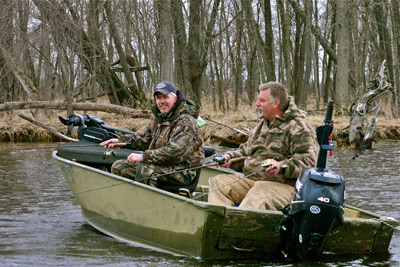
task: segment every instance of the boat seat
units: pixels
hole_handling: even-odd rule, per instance
[[[196,171],[196,175],[195,178],[190,184],[186,185],[177,185],[163,184],[159,184],[158,187],[159,188],[170,192],[179,194],[191,198],[191,192],[192,194],[195,190],[199,181],[201,170],[201,168]]]

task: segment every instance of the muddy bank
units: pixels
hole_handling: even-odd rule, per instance
[[[67,127],[59,122],[58,116],[66,117],[66,112],[51,112],[47,114],[39,113],[34,114],[26,111],[13,112],[0,112],[0,142],[55,142],[62,141],[62,139],[46,130],[31,123],[17,116],[21,113],[56,130],[61,133],[67,135]],[[247,137],[233,130],[210,121],[206,121],[208,125],[201,128],[206,145],[218,145],[234,147],[240,143],[246,141]],[[204,111],[200,114],[204,118],[209,118],[225,124],[245,132],[249,131],[252,127],[258,123],[254,111],[249,109],[238,112],[231,112],[227,115],[220,112]],[[135,131],[140,131],[151,121],[148,119],[134,119],[124,116],[101,112],[92,112],[88,115],[96,116],[104,121],[105,125],[110,125],[115,127]],[[400,140],[400,119],[391,119],[383,116],[378,118],[378,123],[375,132],[375,139],[395,139]],[[337,145],[341,146],[345,145],[348,137],[348,131],[346,128],[349,124],[350,117],[342,116],[340,117],[334,117],[334,125],[333,138],[337,141]],[[314,128],[323,124],[324,115],[310,115],[306,118]],[[73,138],[77,138],[77,127],[76,126],[71,135]]]

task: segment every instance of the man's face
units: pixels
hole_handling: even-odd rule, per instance
[[[259,118],[263,118],[272,122],[275,118],[275,111],[278,107],[279,103],[278,101],[271,103],[270,89],[260,91],[256,104],[257,108],[257,115]]]
[[[155,98],[156,96],[156,102],[157,106],[161,112],[165,115],[168,115],[175,104],[177,100],[178,97],[177,96],[173,96],[173,94],[164,95],[164,94],[157,92]]]

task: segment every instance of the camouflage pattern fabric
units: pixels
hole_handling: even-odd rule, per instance
[[[178,166],[165,166],[155,165],[143,163],[131,163],[126,160],[118,160],[112,165],[111,172],[114,174],[118,175],[140,182],[150,185],[157,188],[160,184],[177,185],[186,185],[190,184],[195,177],[197,171],[190,171],[188,170],[183,172],[166,175],[162,175],[164,174],[174,172],[180,169],[180,170],[185,169],[182,165]]]
[[[181,92],[177,90],[178,100],[171,113],[167,118],[159,111],[156,105],[152,107],[152,111],[155,117],[147,127],[141,132],[130,135],[124,135],[119,138],[119,141],[124,142],[131,143],[130,148],[138,150],[143,150],[143,162],[146,166],[141,175],[146,176],[150,173],[167,173],[183,169],[201,166],[204,160],[204,152],[202,148],[203,143],[203,139],[200,133],[199,128],[194,117],[193,117],[186,112],[184,98]],[[167,176],[171,178],[170,182],[162,181],[171,184],[187,184],[188,180],[181,178]],[[191,180],[195,178],[196,170],[188,171]]]
[[[315,167],[317,156],[317,143],[315,131],[305,119],[305,112],[298,109],[294,103],[293,97],[289,97],[289,106],[281,118],[277,116],[269,126],[266,120],[261,121],[253,130],[249,137],[247,142],[240,145],[239,150],[228,152],[231,158],[246,156],[245,162],[240,165],[238,164],[232,164],[231,168],[242,172],[246,175],[261,169],[261,163],[266,159],[276,157],[281,164],[286,164],[287,168],[284,175],[278,175],[274,177],[268,177],[265,172],[260,172],[248,178],[255,180],[273,181],[293,185],[303,169],[308,168]]]

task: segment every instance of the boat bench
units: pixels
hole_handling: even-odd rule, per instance
[[[345,207],[344,210],[344,217],[361,218],[362,216],[361,212],[356,210],[350,209]]]

